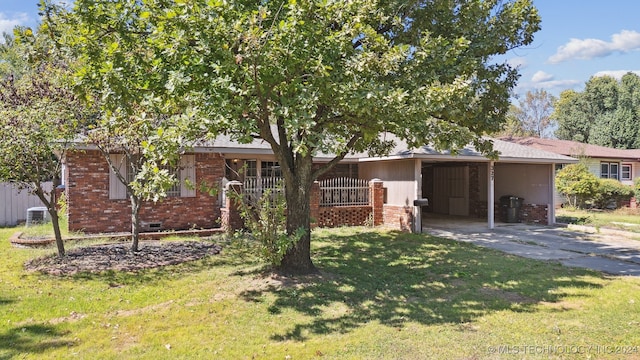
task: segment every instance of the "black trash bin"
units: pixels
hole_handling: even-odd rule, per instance
[[[524,200],[523,198],[511,195],[507,195],[500,197],[500,204],[503,211],[503,217],[507,223],[516,223],[520,221],[519,216],[519,211],[522,206]]]

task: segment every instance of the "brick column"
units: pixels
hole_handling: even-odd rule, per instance
[[[310,199],[310,207],[311,227],[313,228],[317,227],[320,222],[319,216],[320,214],[319,210],[320,204],[320,186],[318,181],[314,181],[314,182],[311,188]]]
[[[373,179],[369,182],[370,194],[370,203],[372,207],[372,220],[374,226],[382,225],[383,223],[384,190],[382,180],[375,178],[377,179]]]
[[[237,195],[242,193],[243,184],[238,181],[230,181],[224,190],[226,193],[226,201],[225,208],[222,212],[222,227],[228,232],[232,232],[244,228],[244,223],[240,215],[239,206]]]

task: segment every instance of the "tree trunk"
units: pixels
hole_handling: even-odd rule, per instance
[[[294,246],[289,249],[283,258],[278,270],[287,273],[305,274],[315,272],[316,269],[311,260],[310,255],[310,193],[313,182],[311,178],[311,165],[309,162],[309,166],[303,166],[298,168],[296,174],[289,182],[285,177],[285,193],[287,209],[287,218],[286,228],[289,235],[296,233],[301,227],[305,230],[303,235]]]
[[[140,206],[140,199],[134,195],[130,195],[130,199],[132,208],[131,213],[131,230],[132,242],[131,251],[135,252],[139,251],[139,242],[140,220],[139,214]]]
[[[50,213],[53,228],[59,257],[65,256],[65,250],[59,223],[59,218],[57,210],[55,208],[55,204],[53,210],[49,208],[49,215]]]
[[[59,258],[65,256],[66,252],[64,247],[64,243],[62,237],[59,222],[59,218],[56,206],[57,205],[56,188],[59,183],[54,180],[53,184],[53,188],[49,194],[49,197],[45,196],[45,192],[42,188],[41,184],[36,184],[35,194],[41,201],[46,207],[49,214],[50,215],[56,243]]]

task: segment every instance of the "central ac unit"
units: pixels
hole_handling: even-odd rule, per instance
[[[26,226],[31,226],[31,225],[43,223],[49,221],[49,215],[46,207],[33,207],[27,209],[27,215]]]

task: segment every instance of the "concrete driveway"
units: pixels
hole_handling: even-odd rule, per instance
[[[494,230],[488,230],[487,223],[474,219],[430,216],[430,214],[423,219],[423,232],[442,237],[460,241],[469,242],[515,255],[533,259],[558,262],[566,266],[579,267],[596,270],[615,275],[623,275],[640,276],[640,234],[602,229],[599,233],[592,228],[583,227],[580,231],[561,226],[549,226],[496,223]]]

